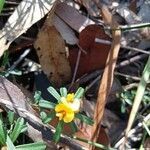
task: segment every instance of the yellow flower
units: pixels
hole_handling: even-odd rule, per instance
[[[74,112],[71,108],[67,103],[58,103],[60,104],[56,105],[55,109],[56,113],[56,116],[59,117],[59,120],[62,120],[62,118],[64,122],[67,123],[71,122],[74,118]]]
[[[71,122],[74,119],[75,113],[79,112],[80,106],[80,100],[78,99],[74,99],[74,93],[70,94],[69,93],[65,99],[65,97],[61,97],[61,99],[60,103],[56,105],[55,109],[56,113],[56,116],[59,117],[59,120],[62,120],[62,118],[65,123]]]
[[[74,95],[75,97],[74,93],[70,93],[66,95],[68,96],[66,98],[67,102],[73,102],[74,100]]]
[[[66,98],[65,97],[61,97],[61,103],[63,103],[67,105],[75,112],[79,112],[80,106],[80,100],[78,99],[70,99],[74,97],[74,94],[68,94]],[[69,98],[68,99],[68,97],[69,97]]]

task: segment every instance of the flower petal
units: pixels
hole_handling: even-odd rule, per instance
[[[73,111],[69,113],[66,113],[66,114],[63,119],[65,123],[67,123],[71,122],[74,118],[74,116],[75,116]]]
[[[69,103],[69,104],[71,108],[74,112],[79,112],[80,106],[80,100],[76,99],[74,99],[73,103]]]

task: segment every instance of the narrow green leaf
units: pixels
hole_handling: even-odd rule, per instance
[[[63,129],[64,122],[63,121],[59,121],[57,125],[55,133],[53,137],[54,142],[56,142],[56,144],[59,140]]]
[[[8,114],[7,114],[10,125],[12,125],[14,121],[14,112],[10,111],[9,110]]]
[[[6,146],[7,144],[7,149],[10,150],[16,150],[16,149],[13,143],[8,135],[7,134]]]
[[[66,97],[67,95],[67,89],[65,87],[61,87],[63,88],[60,88],[61,97]]]
[[[127,98],[123,100],[127,101],[125,102],[131,106],[133,105],[133,101],[131,99]]]
[[[44,100],[40,100],[39,102],[39,106],[43,108],[52,109],[54,109],[56,105],[56,104],[49,101]]]
[[[16,150],[45,150],[46,148],[46,144],[45,146],[44,142],[38,142],[29,144],[20,145],[16,146]]]
[[[146,121],[143,121],[143,125],[149,136],[150,136],[150,130],[146,123],[144,122]]]
[[[0,66],[4,66],[4,67],[8,64],[9,60],[9,52],[7,51],[5,51],[2,58],[2,64],[1,62]]]
[[[41,95],[41,91],[36,91],[34,95],[35,102],[36,104],[42,99]]]
[[[22,118],[18,118],[15,125],[13,130],[10,134],[10,137],[13,143],[16,139],[17,139],[22,130],[24,126],[24,119]]]
[[[75,98],[79,99],[83,96],[84,92],[84,89],[82,87],[78,87],[80,88],[76,91],[75,96]]]
[[[59,103],[61,97],[57,91],[52,87],[51,86],[47,89],[50,94],[57,100],[58,100]]]
[[[73,120],[70,124],[69,124],[74,134],[75,133],[79,130],[78,129],[75,123],[74,122]]]
[[[0,0],[0,14],[2,10],[5,2],[5,0]]]
[[[26,132],[28,127],[27,126],[25,123],[22,127],[20,134],[21,133],[22,133]]]
[[[92,119],[82,114],[79,114],[79,113],[74,116],[79,119],[89,125],[93,125],[93,123],[94,123]]]
[[[2,118],[2,115],[0,113],[0,143],[1,145],[5,145],[6,143],[6,136],[7,134],[5,129],[4,126]]]
[[[54,111],[48,114],[44,113],[46,112],[41,112],[40,115],[43,123],[47,124],[48,123],[55,117],[55,112]]]

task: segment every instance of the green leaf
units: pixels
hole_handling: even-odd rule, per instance
[[[64,122],[63,121],[59,121],[57,125],[55,133],[53,137],[54,142],[56,142],[56,144],[59,140],[63,129]]]
[[[9,60],[9,56],[8,58],[9,54],[9,52],[7,51],[5,51],[2,58],[2,64],[1,62],[0,66],[4,66],[4,67],[8,64]]]
[[[61,97],[66,97],[67,95],[67,89],[65,87],[61,87],[63,88],[60,88]]]
[[[69,124],[73,132],[74,133],[75,133],[79,130],[78,129],[75,123],[74,122],[73,120],[72,122],[69,123],[71,124]]]
[[[10,150],[16,150],[16,149],[13,143],[8,135],[7,134],[6,146],[7,144],[7,149]]]
[[[40,103],[38,102],[42,99],[41,95],[41,91],[35,91],[34,97],[36,105],[38,103]]]
[[[56,104],[49,101],[44,100],[40,100],[39,102],[39,106],[43,108],[52,109],[54,109],[56,105]]]
[[[16,149],[19,150],[45,150],[46,149],[46,145],[42,142],[38,142],[29,144],[20,145],[16,146]]]
[[[43,123],[47,124],[48,123],[55,117],[55,112],[54,111],[48,114],[48,116],[45,112],[41,112],[40,115]]]
[[[79,114],[79,113],[74,116],[79,119],[89,125],[93,125],[93,123],[94,123],[92,119],[82,114]]]
[[[14,121],[14,112],[10,111],[9,110],[8,114],[7,114],[10,125],[12,125]]]
[[[57,100],[58,100],[59,103],[61,97],[57,91],[52,87],[51,86],[47,89],[50,94]]]
[[[131,99],[127,98],[123,99],[125,100],[125,102],[131,106],[133,105],[133,101]]]
[[[10,134],[10,137],[13,143],[15,140],[16,140],[24,127],[24,118],[18,118],[15,125],[13,130]]]
[[[4,127],[3,120],[2,119],[2,115],[0,113],[0,143],[1,145],[5,145],[6,143],[6,137],[7,133]]]
[[[126,112],[126,106],[124,101],[123,99],[121,106],[121,112],[124,113]]]
[[[81,86],[76,92],[75,94],[75,98],[79,99],[83,96],[84,92],[84,90]]]
[[[22,133],[26,132],[28,127],[27,126],[25,123],[22,127],[20,134],[21,133]]]
[[[5,2],[5,0],[0,0],[0,14],[2,10]]]

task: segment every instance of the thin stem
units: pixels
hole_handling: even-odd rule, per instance
[[[87,143],[96,147],[100,148],[104,150],[116,150],[116,149],[108,147],[98,143],[90,141],[90,140],[85,139],[74,136],[73,135],[73,139],[81,141],[85,143]]]

